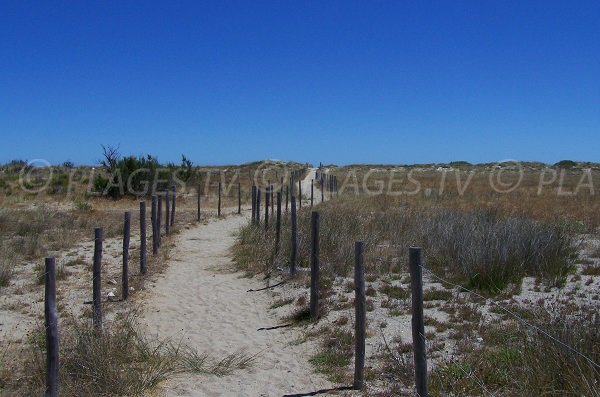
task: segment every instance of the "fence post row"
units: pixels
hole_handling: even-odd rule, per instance
[[[102,325],[101,281],[101,268],[103,244],[103,230],[100,226],[95,229],[93,265],[93,323],[96,330],[101,331]]]
[[[319,316],[319,297],[320,293],[319,283],[320,277],[319,273],[320,269],[320,240],[319,236],[320,222],[320,216],[319,212],[313,211],[311,215],[311,273],[310,296],[310,315],[312,320],[317,320]]]
[[[291,198],[291,247],[290,268],[290,272],[292,275],[296,273],[297,267],[297,227],[296,200],[293,195]]]
[[[46,345],[46,388],[45,397],[58,397],[59,350],[58,319],[56,300],[56,269],[54,257],[45,257],[45,297],[44,301],[45,317]]]
[[[129,252],[130,238],[131,218],[131,214],[128,210],[124,214],[124,230],[123,241],[122,264],[122,299],[125,300],[128,298],[129,287],[128,284],[128,272]]]
[[[176,203],[176,186],[173,186],[172,189],[172,205],[170,223],[172,227],[173,227],[175,223],[175,219]]]
[[[364,242],[358,240],[355,244],[355,363],[354,382],[353,386],[355,390],[362,390],[364,387],[364,374],[365,352],[366,322],[366,297],[364,273]]]
[[[428,397],[427,377],[426,345],[423,314],[423,297],[422,274],[422,248],[412,247],[409,250],[409,263],[411,279],[412,303],[412,330],[414,357],[415,379],[416,390],[419,395],[423,397]]]

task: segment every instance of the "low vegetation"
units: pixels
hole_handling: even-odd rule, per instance
[[[150,336],[139,327],[135,312],[121,314],[113,321],[105,325],[100,335],[88,320],[69,319],[61,325],[61,363],[59,375],[61,395],[72,396],[141,396],[168,378],[183,373],[200,373],[221,376],[227,375],[236,370],[250,367],[256,357],[242,352],[237,352],[218,360],[174,340],[160,340]],[[30,395],[41,395],[45,386],[45,342],[43,328],[33,333],[30,341],[31,346],[28,366],[33,374],[29,379]]]
[[[354,263],[353,248],[354,240],[366,241],[366,272],[380,275],[407,271],[406,265],[409,246],[421,246],[425,249],[426,266],[442,276],[489,293],[499,293],[512,286],[519,286],[523,276],[539,277],[553,287],[563,285],[567,276],[573,269],[577,248],[571,224],[537,221],[521,216],[505,216],[489,210],[464,211],[444,208],[379,208],[375,198],[336,199],[321,206],[321,255],[324,272],[330,277],[350,275]],[[274,228],[267,230],[250,225],[242,229],[238,243],[234,251],[236,262],[243,267],[256,272],[267,272],[275,266],[287,267],[291,244],[289,217],[285,217],[282,229],[282,248],[274,256]],[[308,266],[310,243],[310,211],[299,211],[299,234],[298,247],[300,266]]]

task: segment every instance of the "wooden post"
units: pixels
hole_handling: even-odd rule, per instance
[[[261,193],[261,189],[259,188],[257,188],[256,215],[256,224],[259,225],[260,223],[260,211]]]
[[[45,319],[46,341],[46,388],[45,397],[58,397],[59,351],[58,318],[56,300],[56,270],[54,257],[45,257]]]
[[[281,192],[277,192],[277,202],[276,223],[276,228],[275,249],[275,253],[278,253],[279,249],[280,240],[281,228],[281,215],[282,197]]]
[[[265,230],[268,230],[269,219],[270,201],[271,194],[270,193],[270,187],[267,186],[265,194]]]
[[[145,275],[146,271],[146,263],[147,259],[146,254],[147,249],[146,244],[147,246],[146,227],[146,201],[140,201],[140,272]]]
[[[200,222],[201,218],[201,189],[200,184],[197,189],[197,221]]]
[[[125,300],[127,299],[129,290],[128,281],[128,271],[129,251],[130,239],[131,217],[131,212],[127,211],[124,214],[124,230],[123,241],[122,264],[122,299]]]
[[[298,186],[299,204],[299,208],[302,208],[302,194],[301,179],[299,179],[298,182]]]
[[[366,297],[364,271],[364,242],[358,240],[355,244],[355,367],[353,388],[356,390],[362,390],[364,386],[365,343],[366,331]]]
[[[95,229],[94,251],[93,262],[93,320],[94,327],[99,331],[101,331],[102,325],[101,280],[101,268],[103,244],[103,229],[99,227]]]
[[[311,197],[310,202],[311,208],[313,207],[314,193],[314,179],[311,179]]]
[[[252,216],[251,220],[252,224],[255,224],[256,222],[256,207],[257,191],[257,187],[254,185],[252,185],[251,195],[252,207]]]
[[[412,247],[409,250],[409,263],[411,279],[412,303],[412,331],[414,356],[415,378],[416,391],[422,397],[428,397],[426,346],[423,313],[423,296],[422,273],[422,248]]]
[[[218,217],[222,216],[221,215],[221,198],[222,186],[221,182],[219,182],[218,187]]]
[[[241,183],[238,182],[238,214],[241,214]]]
[[[274,186],[272,185],[270,185],[271,209],[271,218],[273,217],[274,213],[275,200]]]
[[[161,234],[162,236],[161,229],[162,208],[162,195],[160,194],[158,195],[157,210],[157,235],[158,247],[162,246],[161,245]]]
[[[324,192],[325,188],[324,185],[324,181],[323,174],[320,175],[321,195],[321,202],[324,202]]]
[[[291,198],[291,247],[290,268],[290,272],[293,276],[297,270],[297,221],[296,204],[296,200],[293,195]]]
[[[158,249],[157,223],[157,195],[152,195],[151,214],[152,237],[152,251],[153,255],[157,255]]]
[[[287,213],[289,209],[288,203],[289,201],[289,186],[286,186],[286,195],[285,193],[286,202],[285,209]]]
[[[320,216],[319,212],[313,211],[311,215],[311,276],[310,299],[310,314],[312,320],[317,320],[319,316],[319,294],[320,296],[319,288],[320,248],[320,240],[319,236],[320,222]]]
[[[171,212],[170,203],[170,193],[168,189],[168,187],[165,192],[165,234],[168,235],[170,230],[170,210]]]
[[[171,226],[173,227],[175,222],[176,201],[176,186],[173,186],[172,189],[172,205],[170,221]]]

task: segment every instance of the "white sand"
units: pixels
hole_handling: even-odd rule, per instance
[[[311,183],[314,179],[313,203],[316,204],[321,202],[321,191],[318,185],[316,178],[316,173],[319,168],[309,168],[305,177],[301,182],[303,197],[308,199],[308,203],[310,203],[311,189]]]
[[[259,353],[256,362],[250,369],[237,371],[231,375],[221,378],[210,375],[187,374],[172,380],[165,386],[167,396],[282,396],[286,394],[304,393],[334,386],[315,373],[308,362],[312,347],[309,342],[294,346],[289,343],[299,337],[301,332],[292,328],[257,331],[262,327],[271,327],[281,323],[269,309],[271,293],[267,291],[247,292],[265,286],[258,276],[251,279],[241,277],[242,273],[231,272],[232,264],[228,251],[236,238],[232,235],[248,218],[244,216],[231,216],[225,219],[218,220],[183,231],[171,256],[171,263],[163,278],[159,278],[155,287],[150,290],[145,309],[144,320],[151,332],[157,333],[161,337],[173,337],[182,340],[202,352],[206,352],[218,359],[242,349],[251,354]]]

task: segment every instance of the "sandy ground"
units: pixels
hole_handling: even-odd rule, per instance
[[[294,345],[289,343],[301,336],[294,328],[283,328],[271,330],[257,330],[278,325],[280,321],[269,308],[272,299],[269,292],[246,292],[264,286],[259,277],[243,279],[243,274],[233,271],[229,251],[235,240],[234,234],[242,224],[248,221],[248,216],[231,216],[225,219],[211,221],[207,224],[184,231],[178,238],[169,268],[150,293],[145,308],[144,321],[150,330],[160,336],[180,339],[199,350],[217,358],[242,350],[250,354],[258,354],[255,364],[248,370],[237,370],[234,374],[224,377],[205,375],[186,375],[170,381],[165,387],[167,396],[278,396],[311,392],[333,386],[314,372],[307,360],[312,351],[310,344]]]
[[[318,169],[316,168],[309,168],[305,177],[301,182],[303,195],[305,199],[302,201],[310,203],[311,191],[311,184],[314,179],[313,203],[316,204],[321,202],[321,191],[318,186],[316,179],[316,173]]]

